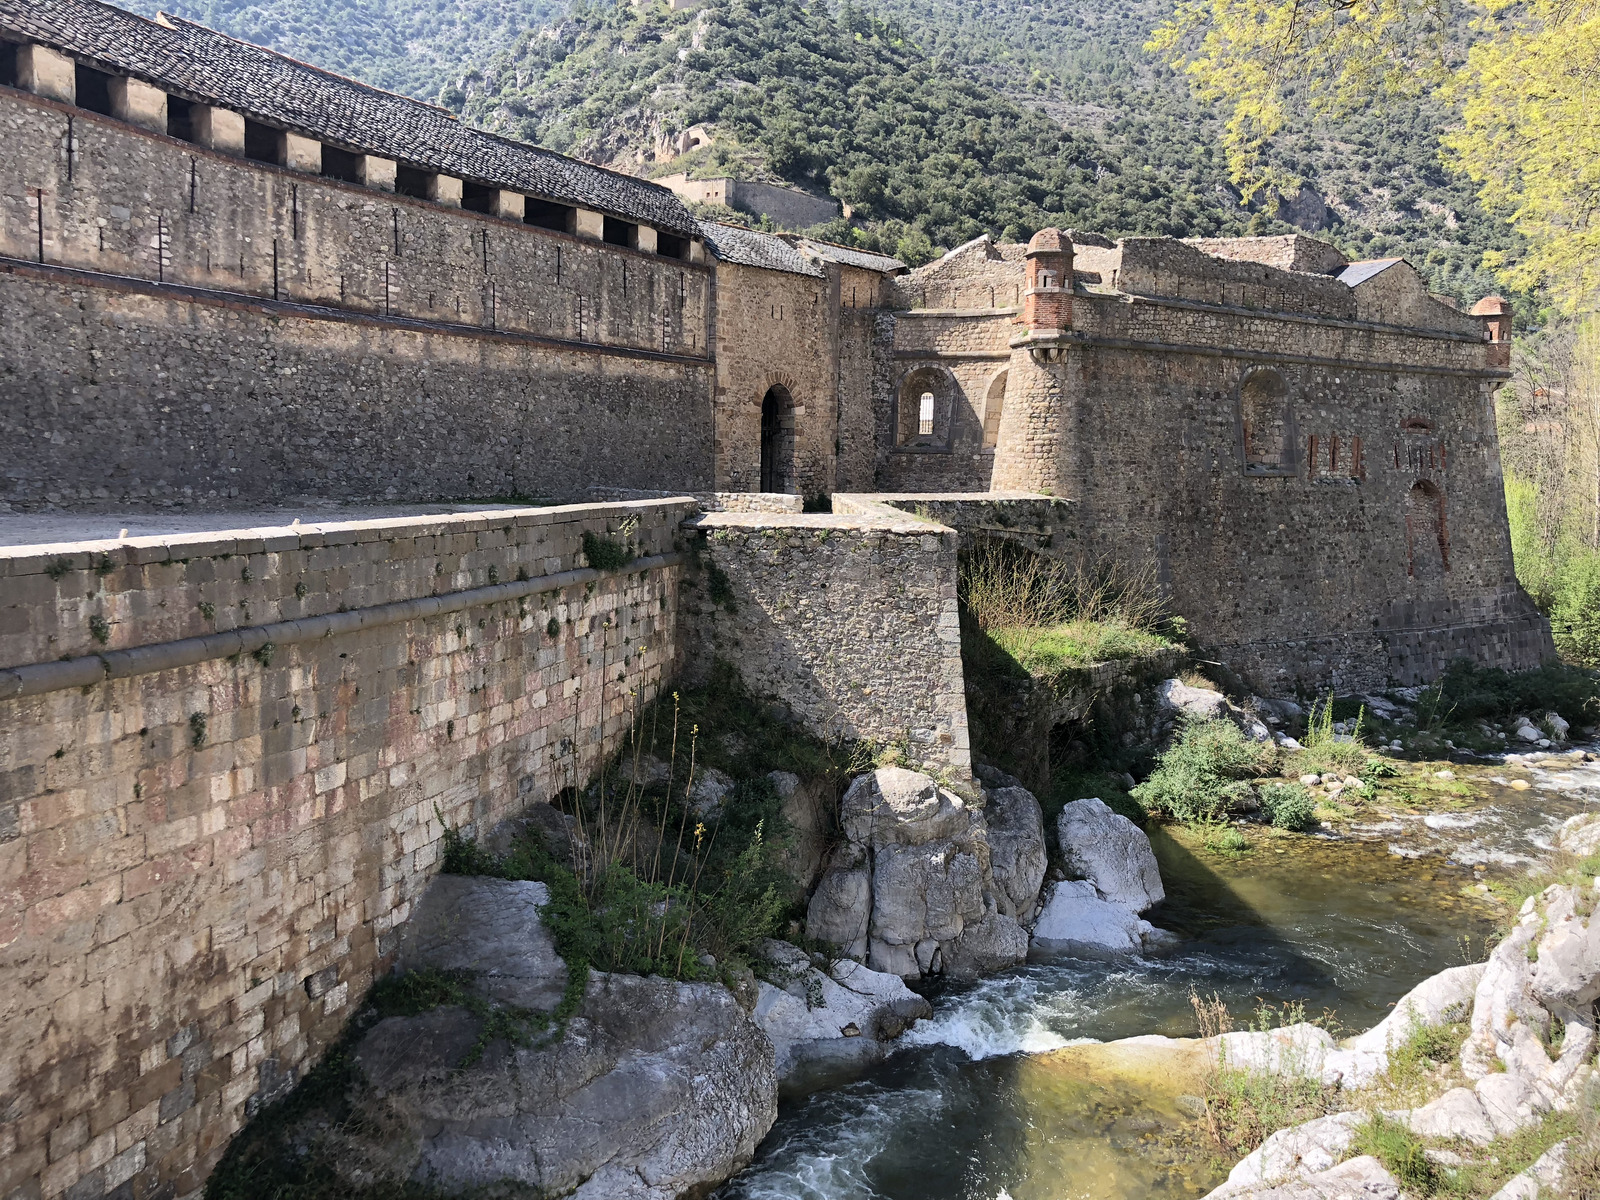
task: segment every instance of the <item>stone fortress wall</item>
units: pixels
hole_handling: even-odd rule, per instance
[[[712,279],[697,226],[671,195],[596,194],[635,220],[353,152],[107,71],[41,44],[0,41],[0,122],[9,152],[0,171],[0,285],[9,317],[0,349],[0,499],[14,506],[258,501],[300,495],[342,498],[573,496],[591,482],[702,489],[711,483]]]
[[[0,1195],[160,1195],[193,1194],[241,1122],[313,1064],[392,954],[392,931],[436,867],[445,828],[481,829],[576,782],[618,746],[633,711],[672,677],[678,652],[679,524],[694,506],[684,499],[563,509],[526,509],[0,551],[0,729],[0,1010],[0,1095]],[[585,530],[627,542],[641,556],[620,571],[594,571],[582,557]]]
[[[395,929],[437,867],[445,829],[480,830],[589,778],[649,700],[731,657],[753,690],[782,700],[796,719],[821,734],[902,744],[911,763],[959,781],[971,775],[955,595],[956,532],[936,522],[870,505],[857,517],[773,512],[704,513],[685,497],[1,549],[0,556],[0,898],[0,1195],[193,1196],[241,1123],[311,1066],[392,959]],[[618,570],[595,570],[585,560],[584,533],[609,539],[637,556]]]
[[[1340,267],[1340,276],[1286,270],[1246,257],[1223,260],[1171,239],[1126,239],[1110,249],[1093,238],[1054,264],[1058,277],[1076,279],[1060,321],[1019,324],[1007,311],[913,313],[896,328],[897,388],[881,401],[900,440],[889,461],[917,447],[896,413],[931,380],[946,383],[951,419],[931,440],[954,443],[999,401],[1002,406],[997,462],[964,475],[961,455],[947,452],[947,489],[1022,488],[1076,500],[1074,554],[1149,561],[1200,644],[1260,689],[1280,691],[1332,685],[1344,691],[1427,681],[1460,655],[1508,668],[1533,665],[1551,654],[1548,628],[1514,580],[1501,481],[1492,393],[1504,378],[1502,345],[1486,344],[1483,323],[1431,298],[1416,273],[1400,260]],[[896,284],[935,293],[1007,264],[1021,275],[1022,260],[981,240]],[[1233,253],[1295,260],[1329,248],[1294,239],[1252,239]],[[1005,337],[1007,387],[996,396],[971,384],[976,346],[998,363]]]

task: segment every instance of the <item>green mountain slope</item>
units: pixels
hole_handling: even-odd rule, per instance
[[[873,0],[878,11],[902,18],[929,53],[951,55],[969,75],[1024,103],[1051,114],[1071,128],[1093,128],[1112,155],[1155,154],[1172,163],[1184,162],[1216,145],[1220,124],[1207,108],[1194,101],[1185,82],[1142,49],[1151,31],[1171,12],[1171,0],[1062,0],[1041,6],[1022,0]],[[1270,153],[1275,164],[1300,177],[1327,203],[1328,223],[1321,231],[1353,257],[1405,256],[1430,274],[1437,291],[1472,300],[1497,288],[1493,276],[1480,268],[1484,250],[1518,251],[1520,240],[1506,224],[1485,215],[1468,181],[1445,172],[1438,155],[1438,134],[1449,115],[1437,102],[1388,102],[1330,124],[1303,120],[1280,137]]]
[[[248,0],[114,0],[147,17],[164,10],[327,69],[418,98],[433,100],[444,85],[460,76],[464,64],[488,58],[561,10],[561,0]]]
[[[648,173],[693,167],[780,180],[832,195],[852,206],[859,228],[838,227],[827,232],[920,258],[988,231],[1019,239],[1048,223],[1127,233],[1217,234],[1242,231],[1249,217],[1221,191],[1220,155],[1192,145],[1184,155],[1132,144],[1115,155],[1089,129],[1074,129],[974,78],[952,54],[926,53],[903,25],[847,3],[834,12],[794,0],[712,0],[689,12],[579,3],[554,27],[523,39],[451,96],[469,118],[577,155]],[[715,126],[716,145],[678,162],[665,139],[702,122]]]

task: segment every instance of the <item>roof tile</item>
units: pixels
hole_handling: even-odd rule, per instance
[[[0,0],[0,31],[49,46],[97,66],[140,79],[178,95],[232,109],[268,125],[300,131],[334,145],[390,158],[413,166],[597,210],[681,234],[699,235],[699,227],[680,199],[662,186],[462,124],[444,109],[349,79],[175,17],[153,21],[97,0]]]

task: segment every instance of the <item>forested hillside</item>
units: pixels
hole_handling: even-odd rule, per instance
[[[151,16],[161,9],[320,66],[392,90],[431,100],[470,63],[488,59],[564,8],[563,0],[247,0],[113,0],[132,10]]]
[[[1516,249],[1508,227],[1483,215],[1469,185],[1444,173],[1436,146],[1443,111],[1426,100],[1365,112],[1329,128],[1294,128],[1273,147],[1277,163],[1307,182],[1273,217],[1268,205],[1242,208],[1225,174],[1215,115],[1142,46],[1170,6],[1167,0],[860,0],[832,6],[789,0],[710,0],[689,11],[582,0],[568,8],[554,0],[178,0],[176,11],[323,65],[444,103],[476,122],[580,156],[649,175],[681,170],[771,179],[832,195],[853,207],[855,220],[825,233],[919,261],[984,231],[1018,239],[1049,223],[1123,234],[1217,235],[1316,227],[1353,256],[1405,255],[1430,274],[1437,289],[1469,301],[1496,287],[1479,265],[1485,249]],[[716,144],[675,160],[671,138],[699,122],[713,126]]]

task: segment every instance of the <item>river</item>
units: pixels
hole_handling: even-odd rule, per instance
[[[718,1200],[1186,1200],[1221,1183],[1227,1167],[1178,1151],[1183,1081],[1161,1055],[1108,1057],[1092,1044],[1140,1034],[1194,1035],[1190,992],[1220,995],[1240,1018],[1262,1003],[1299,1005],[1353,1033],[1372,1026],[1410,987],[1443,968],[1483,958],[1503,908],[1482,892],[1486,877],[1524,869],[1547,849],[1561,819],[1600,803],[1600,762],[1577,765],[1453,768],[1472,794],[1436,809],[1390,809],[1317,836],[1255,833],[1249,853],[1211,853],[1186,831],[1155,828],[1151,835],[1169,898],[1149,918],[1185,939],[1167,955],[1112,963],[1072,960],[1032,965],[933,996],[935,1015],[909,1031],[896,1055],[858,1079],[786,1103],[752,1166],[718,1192]],[[1516,777],[1533,784],[1523,792],[1506,786]]]

